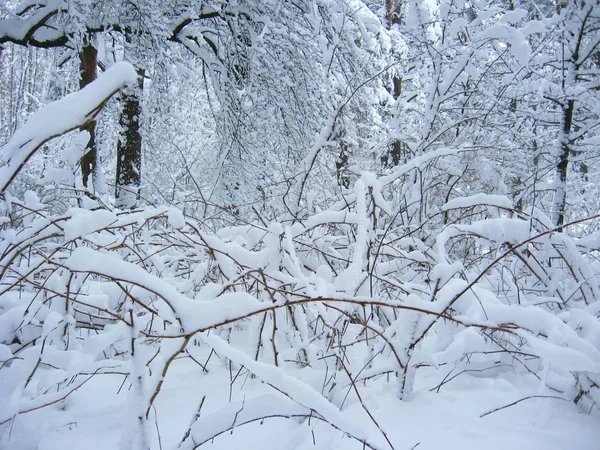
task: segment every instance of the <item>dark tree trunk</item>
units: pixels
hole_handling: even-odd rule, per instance
[[[120,124],[123,129],[123,133],[118,142],[117,147],[116,186],[115,192],[116,202],[116,206],[120,208],[131,208],[135,207],[139,199],[141,180],[141,163],[142,141],[140,130],[140,115],[141,111],[140,96],[143,85],[143,70],[139,69],[138,72],[140,76],[137,89],[133,92],[122,95],[123,105],[123,110],[120,119]]]
[[[571,153],[571,149],[569,143],[569,136],[571,131],[574,109],[574,99],[569,99],[562,113],[563,115],[562,119],[563,125],[562,136],[560,146],[560,151],[559,160],[557,165],[557,169],[559,180],[559,186],[558,199],[556,203],[557,210],[556,213],[556,225],[559,226],[564,225],[566,204],[566,191],[567,175],[569,159]]]
[[[386,0],[385,3],[387,24],[389,29],[394,24],[398,24],[402,23],[402,2],[395,0]]]
[[[80,162],[82,173],[82,181],[84,187],[88,187],[88,183],[90,176],[96,171],[96,157],[97,149],[95,139],[95,121],[92,121],[80,129],[89,133],[89,139],[86,145],[85,152]],[[86,45],[79,54],[80,60],[80,88],[83,88],[96,79],[97,67],[97,49],[91,45]]]
[[[406,148],[403,142],[395,138],[391,143],[388,149],[381,157],[381,165],[385,168],[389,168],[397,166],[401,163]],[[402,3],[394,0],[386,0],[385,4],[386,10],[386,15],[388,30],[395,24],[402,24]],[[402,77],[395,75],[392,79],[392,87],[391,92],[393,99],[397,101],[400,97],[402,93]]]
[[[395,138],[391,143],[388,149],[381,157],[381,163],[384,168],[390,168],[398,166],[406,155],[407,147],[401,140]],[[402,92],[402,78],[398,76],[394,76],[392,80],[393,85],[393,89],[391,93],[395,101],[398,100]]]
[[[351,180],[348,172],[349,160],[349,152],[348,145],[344,142],[342,137],[341,144],[341,149],[337,159],[335,163],[336,167],[336,172],[338,184],[341,187],[348,190],[351,184]]]

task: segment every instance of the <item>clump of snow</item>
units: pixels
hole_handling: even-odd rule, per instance
[[[180,229],[184,227],[185,225],[185,219],[181,210],[173,207],[169,209],[168,214],[168,220],[170,224],[173,228]]]

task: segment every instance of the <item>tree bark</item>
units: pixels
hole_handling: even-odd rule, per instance
[[[386,0],[385,2],[387,25],[389,30],[393,24],[400,24],[402,21],[402,1],[398,2],[397,0]]]
[[[555,225],[562,226],[565,221],[566,197],[566,188],[568,168],[569,158],[571,154],[571,149],[569,145],[569,137],[571,130],[573,118],[575,102],[573,99],[569,99],[562,112],[562,133],[560,141],[560,150],[559,159],[557,164],[558,186],[555,193]]]
[[[336,173],[338,184],[341,188],[349,189],[351,184],[351,180],[348,172],[349,160],[349,152],[348,145],[344,142],[342,137],[340,140],[340,152],[337,159],[335,163],[336,167]]]
[[[80,129],[89,133],[89,139],[86,145],[85,152],[81,159],[80,163],[82,172],[82,181],[84,187],[88,187],[90,176],[94,174],[97,169],[96,166],[97,148],[95,138],[95,133],[96,121],[91,121]],[[80,62],[80,88],[83,88],[95,80],[97,72],[97,49],[91,45],[86,45],[79,54]]]
[[[143,86],[144,69],[138,69],[139,76],[138,89],[122,96],[123,108],[119,123],[123,129],[123,133],[117,144],[117,158],[115,190],[116,206],[120,208],[134,208],[139,200],[141,181],[141,169],[142,137],[140,131],[140,116],[141,110],[140,99]]]
[[[398,166],[401,162],[406,149],[404,143],[398,139],[394,139],[385,153],[381,157],[381,165],[385,168],[390,168]],[[386,10],[387,28],[391,29],[394,24],[402,24],[402,17],[401,12],[402,3],[391,0],[386,0],[385,4]],[[394,100],[397,101],[400,97],[402,93],[402,76],[394,75],[392,79],[392,88],[391,93]]]

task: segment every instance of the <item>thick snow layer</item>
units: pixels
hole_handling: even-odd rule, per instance
[[[435,392],[430,392],[428,387],[436,384],[432,368],[415,393],[406,401],[402,402],[376,384],[361,388],[361,397],[396,449],[443,450],[535,450],[597,450],[600,439],[600,428],[595,417],[581,414],[573,404],[550,396],[558,396],[555,392],[539,391],[539,381],[511,379],[509,375],[492,380],[464,374]],[[213,364],[206,373],[188,358],[177,362],[157,401],[156,423],[152,423],[152,449],[176,449],[181,442],[204,396],[200,418],[192,428],[197,444],[212,436],[218,436],[199,447],[213,450],[227,450],[241,448],[248,450],[360,450],[364,446],[322,421],[298,417],[305,409],[279,394],[245,371],[230,385],[230,371]],[[49,408],[19,416],[12,425],[11,432],[0,437],[0,447],[4,450],[62,450],[66,448],[93,450],[116,450],[122,432],[124,411],[130,384],[119,375],[96,377],[71,396],[60,408]],[[367,426],[373,423],[361,407],[355,395],[351,392],[343,411],[347,419]],[[530,396],[538,395],[481,417],[489,412]],[[261,414],[267,419],[250,421]]]
[[[158,295],[163,301],[155,306],[164,317],[176,318],[181,324],[184,331],[189,332],[206,329],[220,323],[224,323],[231,319],[263,309],[265,306],[249,294],[242,292],[227,293],[214,300],[197,301],[180,293],[173,287],[136,265],[119,259],[112,255],[103,254],[86,248],[77,248],[64,264],[74,272],[87,271],[119,280],[130,282]]]
[[[385,443],[381,441],[381,436],[371,436],[367,433],[363,424],[354,421],[341,412],[331,403],[326,400],[323,396],[308,385],[287,374],[282,370],[275,366],[255,361],[250,358],[242,352],[233,348],[220,338],[213,336],[203,336],[202,338],[220,355],[227,357],[233,361],[246,367],[260,379],[292,399],[301,405],[306,407],[308,411],[313,410],[322,417],[341,430],[377,448],[385,448]]]
[[[513,209],[513,204],[507,197],[498,195],[492,195],[480,193],[472,196],[455,198],[447,202],[441,209],[444,211],[456,208],[465,208],[480,205],[485,205],[496,206],[502,208],[509,209]]]

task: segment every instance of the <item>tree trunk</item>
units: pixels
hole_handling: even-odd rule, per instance
[[[398,166],[406,155],[407,147],[400,139],[394,139],[385,153],[381,157],[381,164],[385,170],[385,168],[392,168]],[[402,92],[402,78],[396,75],[392,77],[393,89],[391,93],[394,100],[398,100]],[[393,115],[393,125],[399,128],[397,112]]]
[[[402,12],[401,8],[403,3],[396,0],[385,0],[386,15],[387,25],[389,30],[393,24],[400,24],[402,21]]]
[[[85,152],[81,159],[80,163],[82,172],[82,181],[84,187],[88,187],[88,183],[91,175],[95,173],[96,169],[96,165],[97,149],[95,139],[95,121],[91,121],[80,130],[89,132],[89,139],[86,145]],[[97,49],[91,45],[86,45],[79,54],[80,60],[80,88],[83,88],[96,79],[97,67]]]
[[[391,143],[388,149],[381,157],[381,164],[384,169],[398,166],[401,162],[405,151],[406,150],[405,145],[402,141],[395,139]],[[391,0],[385,0],[387,26],[389,30],[395,24],[401,24],[402,20],[401,9],[402,3]],[[400,97],[402,93],[402,76],[394,75],[392,79],[392,88],[391,93],[394,100],[397,101]],[[398,117],[394,117],[394,122],[397,122]]]
[[[557,226],[562,226],[565,220],[566,198],[566,189],[568,165],[571,152],[569,144],[569,136],[571,131],[575,100],[569,99],[562,112],[562,130],[560,141],[560,152],[557,167],[558,184],[555,192],[554,209],[554,221]]]
[[[351,180],[348,172],[349,160],[349,151],[347,143],[345,143],[342,136],[340,140],[340,152],[337,159],[335,163],[336,167],[336,173],[338,184],[341,188],[345,189],[349,189],[351,184]]]
[[[141,163],[142,141],[140,130],[140,115],[141,111],[140,98],[143,86],[143,77],[144,73],[143,69],[139,69],[138,73],[140,76],[138,83],[138,89],[122,96],[124,106],[119,123],[123,129],[123,133],[117,144],[117,158],[115,191],[116,205],[119,208],[134,208],[139,200],[141,180]]]

